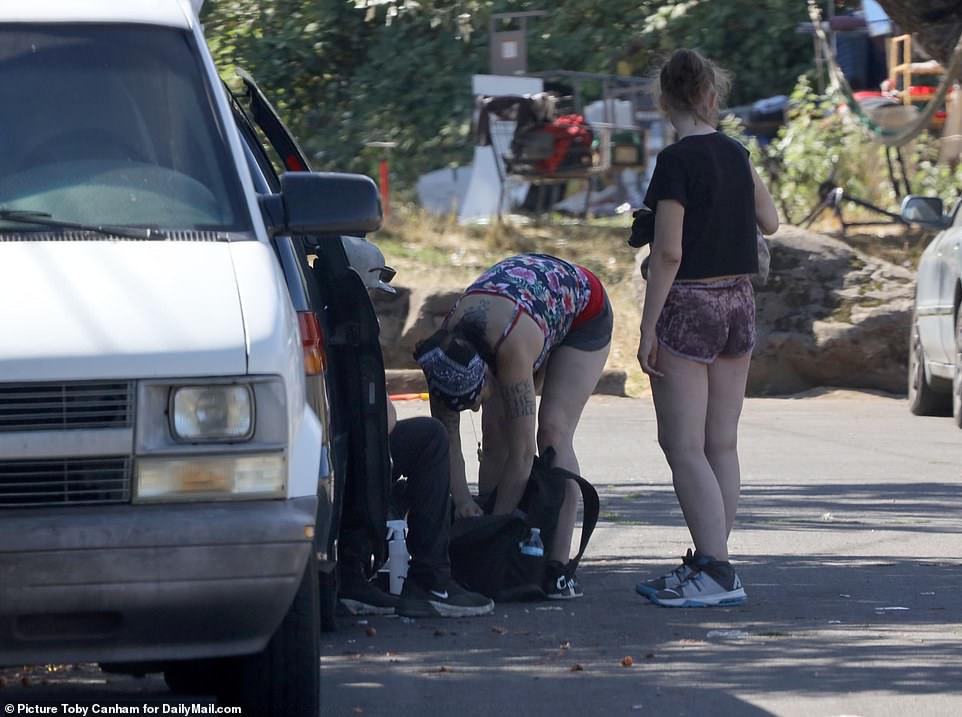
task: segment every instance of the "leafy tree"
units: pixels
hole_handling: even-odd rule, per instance
[[[549,15],[528,22],[529,66],[533,71],[563,69],[587,72],[645,74],[663,51],[678,46],[694,46],[736,73],[732,102],[742,102],[788,91],[812,62],[810,40],[794,33],[794,24],[805,19],[805,7],[797,0],[687,0],[577,0],[385,0],[208,0],[203,18],[216,61],[229,79],[231,67],[242,66],[255,76],[319,168],[373,172],[380,152],[364,148],[368,140],[397,142],[390,156],[397,187],[408,185],[423,171],[471,160],[472,74],[488,72],[489,23],[493,13],[546,9]]]

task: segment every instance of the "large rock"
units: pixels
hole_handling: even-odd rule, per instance
[[[758,344],[749,378],[749,390],[754,393],[785,393],[825,385],[873,389],[901,393],[905,390],[909,336],[915,284],[915,272],[857,251],[841,241],[789,226],[772,237],[772,272],[767,285],[757,290],[758,322]]]
[[[755,395],[785,394],[823,386],[871,389],[897,393],[904,393],[909,336],[915,281],[914,272],[860,252],[841,241],[794,227],[784,227],[768,240],[771,251],[771,271],[767,285],[756,287],[758,339],[749,376],[748,393]]]

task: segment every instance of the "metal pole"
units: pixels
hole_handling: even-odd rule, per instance
[[[397,146],[397,143],[392,141],[367,141],[364,146],[385,150],[379,162],[379,189],[384,219],[389,216],[390,210],[389,165],[388,159],[390,150]]]

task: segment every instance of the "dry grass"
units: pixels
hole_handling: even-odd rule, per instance
[[[487,268],[506,256],[527,252],[544,252],[580,264],[597,274],[606,287],[615,315],[614,335],[607,368],[627,372],[627,389],[630,395],[643,395],[648,389],[648,383],[635,358],[640,320],[639,296],[636,281],[635,250],[626,245],[630,216],[609,220],[606,224],[578,222],[562,219],[542,223],[522,224],[507,221],[484,226],[460,226],[453,217],[438,217],[406,207],[398,207],[375,238],[389,263],[397,269],[396,285],[413,287],[435,287],[439,290],[461,289]]]

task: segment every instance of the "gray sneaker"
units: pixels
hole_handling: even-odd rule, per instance
[[[659,591],[676,588],[696,571],[696,557],[689,548],[680,565],[664,575],[637,583],[635,588],[637,593],[645,597],[650,597]]]
[[[712,561],[703,563],[699,561],[699,569],[676,587],[659,591],[648,598],[655,604],[666,607],[728,607],[744,604],[747,600],[747,596],[737,575],[727,561]]]
[[[441,585],[429,590],[420,586],[415,580],[405,580],[395,614],[406,617],[471,617],[491,614],[494,610],[494,602],[484,595],[468,591],[449,577]]]

